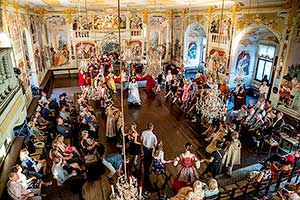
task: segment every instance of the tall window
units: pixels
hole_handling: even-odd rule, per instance
[[[270,80],[272,74],[274,55],[275,57],[275,50],[276,50],[275,46],[261,44],[259,45],[258,58],[256,72],[255,76],[255,80],[259,81],[261,82],[265,75],[266,77],[267,75],[268,80]]]

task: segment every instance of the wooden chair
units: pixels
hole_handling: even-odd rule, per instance
[[[263,192],[264,190],[264,192],[262,196],[267,195],[269,191],[269,189],[272,183],[271,182],[271,177],[270,179],[266,179],[261,181],[261,182],[256,183],[254,187],[255,187],[254,197],[255,195],[256,197],[259,196],[259,192]]]
[[[280,184],[286,181],[289,182],[287,181],[291,179],[290,178],[292,170],[289,171],[284,172],[280,172],[278,175],[278,176],[275,188],[275,190],[278,190],[280,186]]]
[[[232,187],[232,188],[228,190],[224,188],[223,190],[221,187],[219,194],[218,200],[229,200],[234,199],[234,198],[236,187]]]
[[[242,180],[244,181],[240,181],[236,183],[237,187],[234,198],[242,197],[242,199],[245,199],[247,194],[248,194],[255,191],[255,186],[251,183],[246,180]]]

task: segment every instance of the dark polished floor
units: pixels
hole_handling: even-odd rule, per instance
[[[187,141],[193,144],[193,150],[199,159],[203,158],[205,153],[205,148],[208,144],[200,133],[204,131],[200,124],[193,124],[177,106],[172,105],[163,98],[163,91],[157,95],[147,95],[140,87],[140,93],[142,101],[142,106],[139,107],[128,105],[127,100],[127,94],[125,91],[124,100],[124,105],[125,123],[128,124],[135,122],[137,125],[138,132],[141,133],[149,122],[152,122],[155,126],[154,131],[160,141],[161,139],[164,143],[165,155],[165,160],[172,159],[184,151],[184,146]],[[62,93],[67,91],[68,95],[72,95],[74,89],[76,93],[80,89],[75,87],[77,83],[76,78],[64,78],[54,80],[54,90],[56,94]],[[266,158],[266,155],[259,155],[254,153],[254,149],[246,145],[243,145],[242,150],[242,161],[241,166],[237,166],[236,168],[250,165]],[[103,116],[103,111],[99,110],[96,110],[97,117],[100,125],[99,136],[100,142],[106,144],[107,153],[108,152],[112,151],[106,140],[105,133],[105,120]],[[66,185],[66,189],[63,193],[63,199],[79,199],[79,195],[72,192],[70,187]],[[47,199],[59,199],[57,193],[54,188],[50,188],[45,192],[48,194]],[[175,169],[172,164],[168,164],[167,167],[168,172],[174,177],[175,175]],[[115,106],[120,107],[120,95],[118,94],[114,96]],[[204,167],[203,165],[199,172],[203,171]]]

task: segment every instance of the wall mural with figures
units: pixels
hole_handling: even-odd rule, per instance
[[[185,33],[184,44],[184,59],[183,57],[185,67],[188,68],[198,68],[201,63],[201,59],[204,55],[203,41],[205,40],[205,32],[203,28],[198,24],[196,23],[192,23],[187,29]]]
[[[141,29],[143,28],[142,19],[142,18],[135,14],[131,16],[130,21],[130,29]]]
[[[227,74],[228,72],[226,68],[227,64],[226,52],[222,50],[215,49],[211,49],[209,53],[209,61],[208,61],[206,69],[207,71],[214,80],[219,80],[221,74]]]
[[[238,56],[236,64],[236,69],[235,67],[236,73],[244,74],[242,75],[247,76],[249,73],[250,57],[250,53],[245,51],[241,51],[239,55]]]
[[[57,67],[71,63],[70,62],[70,58],[69,41],[67,30],[67,26],[66,19],[62,17],[53,16],[55,17],[50,17],[46,19],[46,25],[48,33],[48,37],[50,45],[51,52],[50,56],[50,60],[52,67]]]
[[[89,59],[90,57],[94,55],[95,51],[95,44],[91,42],[80,42],[75,45],[75,47],[76,55],[78,59]]]
[[[173,58],[174,60],[179,61],[181,60],[182,50],[182,40],[183,34],[182,36],[183,28],[182,23],[183,21],[181,17],[175,17],[174,20],[174,39],[173,41],[174,45],[174,49],[173,54],[174,52]]]
[[[217,37],[218,35],[223,36],[229,41],[231,36],[231,18],[226,16],[221,19],[221,16],[218,16],[214,18],[211,23],[210,30],[211,33],[215,35],[212,36],[212,40],[218,40]]]
[[[28,91],[30,87],[30,84],[28,75],[26,67],[24,63],[25,57],[25,56],[22,50],[22,43],[21,32],[18,20],[18,16],[13,13],[8,13],[7,16],[10,20],[7,26],[9,34],[11,38],[13,49],[14,57],[16,66],[21,72],[21,73],[18,78],[24,92]],[[29,99],[31,98],[30,94],[26,94],[26,98]]]
[[[279,87],[279,102],[280,104],[286,106],[284,107],[290,108],[300,113],[300,59],[299,54],[300,42],[299,37],[297,31],[296,31],[294,36],[296,40],[292,45],[291,50],[291,52],[289,56],[289,63],[288,70],[285,75],[284,73],[283,79],[280,86]]]

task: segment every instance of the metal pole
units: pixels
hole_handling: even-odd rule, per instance
[[[121,101],[121,113],[122,123],[121,130],[123,142],[122,144],[122,148],[124,167],[124,171],[126,179],[127,179],[127,171],[126,154],[125,140],[124,125],[124,112],[123,89],[123,81],[120,81],[121,85],[120,87]],[[120,71],[120,77],[122,74],[122,69],[121,48],[121,32],[120,27],[121,23],[121,19],[120,8],[121,10],[120,4],[120,0],[118,0],[118,28],[119,46],[119,58],[120,67],[119,65]]]

